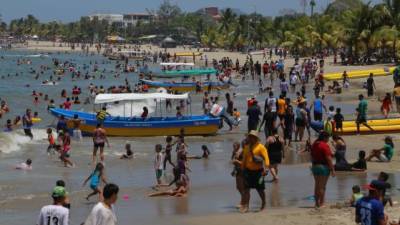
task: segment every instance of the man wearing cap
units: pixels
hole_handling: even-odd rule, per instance
[[[56,186],[53,190],[52,196],[53,200],[53,204],[45,206],[41,209],[39,217],[37,223],[37,225],[68,225],[69,223],[69,209],[68,209],[62,206],[65,202],[65,198],[67,194],[64,187],[58,186]]]
[[[244,213],[248,211],[249,207],[250,195],[250,189],[256,189],[260,197],[262,202],[260,210],[264,210],[266,202],[264,176],[266,175],[266,171],[270,163],[268,155],[267,150],[263,144],[261,144],[258,136],[258,132],[252,129],[247,136],[247,142],[243,149],[243,154],[242,167],[244,179],[244,185],[245,187],[242,201],[243,205],[241,207],[240,211]]]
[[[374,182],[370,182],[372,183],[364,187],[369,190],[369,195],[360,199],[356,204],[356,223],[360,223],[362,225],[386,225],[388,219],[384,212],[384,207],[382,203],[379,199],[380,195],[378,188]]]

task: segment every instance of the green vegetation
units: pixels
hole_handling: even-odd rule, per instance
[[[199,41],[204,47],[243,51],[250,46],[253,48],[280,47],[288,49],[292,54],[305,55],[311,55],[327,50],[334,52],[340,49],[345,50],[347,57],[352,58],[355,63],[361,58],[369,58],[374,57],[380,61],[398,58],[400,33],[400,0],[384,0],[379,4],[374,5],[357,0],[337,0],[330,4],[323,13],[316,13],[315,9],[319,7],[318,1],[307,1],[307,6],[310,10],[310,15],[297,13],[270,18],[255,13],[237,15],[233,10],[228,8],[221,11],[219,20],[214,18],[202,12],[184,12],[177,6],[165,0],[157,11],[150,12],[159,17],[150,23],[139,23],[135,26],[129,27],[121,27],[114,24],[109,24],[105,21],[91,20],[87,17],[82,17],[79,21],[65,24],[58,22],[41,23],[32,15],[12,21],[7,25],[1,22],[0,31],[6,30],[16,36],[33,35],[38,35],[41,39],[52,40],[59,37],[68,42],[84,42],[91,43],[105,40],[108,35],[119,35],[126,38],[126,40],[133,41],[142,36],[155,34],[163,36],[171,36],[179,42],[184,43]]]

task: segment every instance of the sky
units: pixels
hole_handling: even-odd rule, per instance
[[[41,21],[47,22],[50,21],[58,21],[67,22],[79,20],[80,16],[86,16],[95,13],[139,13],[146,12],[146,9],[157,9],[160,4],[163,0],[0,0],[0,13],[4,21],[8,22],[13,19],[23,17],[29,14],[33,15]],[[229,7],[239,9],[245,13],[254,12],[260,13],[267,16],[277,16],[282,9],[293,9],[302,12],[304,8],[300,5],[301,0],[171,0],[172,3],[176,3],[185,11],[194,11],[200,8],[211,6],[216,6],[220,8],[225,8]],[[317,4],[316,10],[320,11],[325,8],[332,0],[315,0]],[[381,0],[372,0],[372,2],[377,2]]]

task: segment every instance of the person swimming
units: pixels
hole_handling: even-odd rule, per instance
[[[131,151],[131,146],[128,142],[125,146],[126,153],[121,156],[120,159],[132,159],[134,156],[132,149]]]
[[[18,164],[19,165],[16,165],[15,169],[20,170],[32,170],[32,160],[28,158],[26,161],[26,162]]]
[[[10,119],[8,119],[6,123],[6,125],[3,131],[6,132],[12,132],[13,130],[12,123]]]

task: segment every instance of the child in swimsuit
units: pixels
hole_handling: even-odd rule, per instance
[[[47,129],[48,139],[49,145],[47,149],[47,153],[48,155],[53,154],[54,154],[54,153],[57,149],[57,148],[54,136],[52,132],[52,129],[50,128]]]
[[[94,195],[99,194],[99,198],[101,201],[102,197],[102,192],[100,188],[99,189],[100,181],[103,181],[106,185],[107,183],[107,182],[104,175],[104,165],[100,162],[98,163],[97,164],[95,170],[90,174],[88,178],[84,181],[83,185],[84,187],[89,180],[90,180],[90,187],[93,191],[93,192],[89,194],[86,198],[89,202],[89,198]]]

